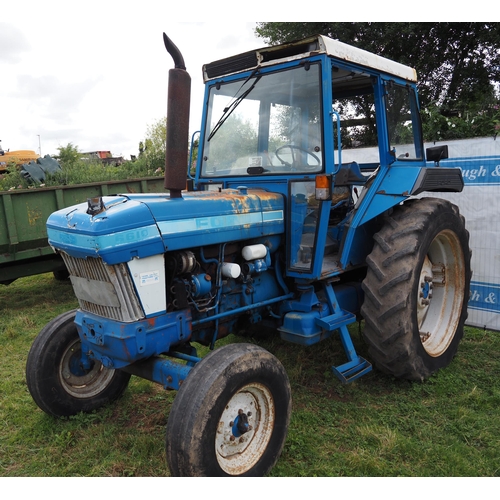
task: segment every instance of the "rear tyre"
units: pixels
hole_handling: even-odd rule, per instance
[[[423,380],[441,368],[446,367],[456,354],[467,316],[467,306],[471,276],[469,238],[465,223],[456,206],[447,201],[433,198],[425,198],[417,200],[409,200],[404,205],[395,207],[391,215],[387,217],[383,229],[374,236],[374,249],[367,258],[367,275],[362,286],[366,296],[361,311],[365,321],[364,336],[369,346],[370,357],[378,369],[394,376],[411,380]]]
[[[106,369],[99,361],[94,361],[89,369],[84,369],[81,365],[81,344],[77,329],[74,322],[76,311],[74,310],[62,314],[51,321],[42,329],[33,343],[28,356],[26,368],[27,385],[31,395],[38,406],[48,414],[58,417],[68,416],[83,412],[90,412],[119,397],[127,387],[131,375],[119,370]]]
[[[166,440],[166,455],[172,476],[263,476],[273,467],[281,453],[285,440],[289,422],[291,407],[290,385],[284,368],[274,356],[260,347],[250,344],[232,344],[213,351],[197,364],[182,385],[174,401],[167,425]]]

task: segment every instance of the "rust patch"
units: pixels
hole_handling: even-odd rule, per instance
[[[32,210],[28,209],[28,221],[30,226],[35,226],[38,220],[41,219],[42,215],[41,211],[37,209]]]

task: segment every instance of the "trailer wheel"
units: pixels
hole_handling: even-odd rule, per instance
[[[172,476],[263,476],[273,467],[281,453],[285,440],[289,422],[291,407],[290,385],[282,364],[270,352],[251,344],[232,344],[213,351],[195,366],[181,387],[171,409],[166,432],[166,456]]]
[[[63,281],[68,280],[69,276],[69,271],[68,273],[67,269],[57,270],[53,271],[53,275],[55,279],[59,281]]]
[[[122,371],[107,369],[99,362],[93,362],[91,368],[86,370],[80,365],[81,353],[81,345],[76,326],[74,322],[76,311],[74,310],[62,314],[51,321],[42,329],[33,343],[28,356],[26,367],[26,378],[29,391],[37,405],[48,414],[59,417],[74,415],[80,412],[89,412],[120,396],[126,388],[130,379],[131,375]]]
[[[467,307],[471,277],[469,239],[464,220],[456,206],[447,201],[432,197],[409,201],[395,208],[383,227],[374,237],[374,249],[367,258],[367,275],[362,286],[366,296],[361,311],[365,321],[364,336],[368,344],[371,358],[378,369],[394,376],[411,380],[424,380],[439,369],[447,366],[456,354],[467,316]]]

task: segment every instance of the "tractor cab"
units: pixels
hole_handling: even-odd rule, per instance
[[[358,226],[370,221],[395,202],[392,198],[380,203],[361,204],[363,189],[367,182],[373,185],[375,174],[382,180],[392,165],[412,170],[412,175],[404,174],[404,186],[412,188],[420,169],[425,163],[416,89],[416,73],[413,69],[323,36],[315,37],[278,47],[269,47],[205,65],[206,92],[196,176],[194,182],[195,189],[202,190],[225,188],[259,188],[281,193],[286,200],[287,240],[287,275],[298,278],[323,279],[364,263],[366,248],[357,255],[352,250],[354,238],[359,240]],[[401,201],[407,197],[401,193]]]

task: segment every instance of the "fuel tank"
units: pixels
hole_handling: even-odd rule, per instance
[[[143,258],[173,250],[186,249],[232,241],[238,241],[284,233],[284,200],[282,195],[258,189],[239,188],[216,191],[187,192],[178,198],[172,198],[167,194],[132,194],[108,196],[97,202],[99,209],[90,209],[89,204],[85,203],[62,209],[51,214],[47,222],[48,243],[57,250],[61,250],[76,258],[100,257],[109,265],[127,262],[135,258]]]

